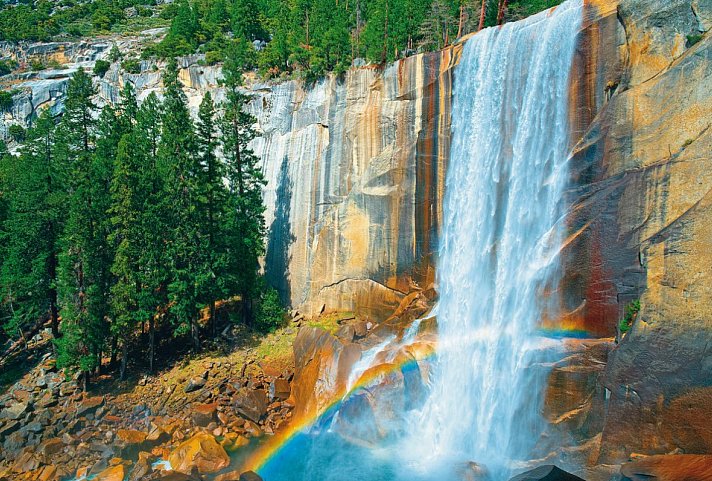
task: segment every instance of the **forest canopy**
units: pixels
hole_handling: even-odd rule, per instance
[[[484,27],[524,17],[558,4],[563,0],[181,0],[159,5],[153,0],[106,0],[94,1],[64,0],[53,2],[46,0],[23,0],[16,4],[6,3],[0,13],[0,40],[10,41],[33,40],[45,41],[60,38],[77,38],[108,33],[126,26],[129,18],[144,17],[149,25],[168,26],[167,34],[161,42],[147,48],[142,55],[165,58],[203,52],[209,65],[223,60],[227,49],[238,50],[243,68],[257,68],[267,77],[298,72],[311,79],[327,72],[343,72],[357,59],[380,63],[393,60],[418,52],[436,50],[450,44],[457,38]]]

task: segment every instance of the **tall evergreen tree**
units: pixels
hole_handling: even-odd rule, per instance
[[[264,238],[265,234],[264,207],[261,191],[266,182],[258,165],[258,158],[248,145],[256,136],[255,124],[256,120],[246,109],[250,97],[241,91],[242,72],[234,59],[228,57],[223,68],[224,84],[226,91],[226,101],[222,106],[224,111],[220,122],[222,147],[226,162],[230,204],[227,219],[227,235],[232,251],[228,257],[235,263],[231,268],[233,282],[242,299],[244,320],[249,324],[253,321],[252,304],[258,285],[259,258],[264,254]]]
[[[179,82],[176,62],[173,58],[168,64],[164,78],[165,94],[163,109],[162,130],[159,157],[165,173],[164,196],[163,201],[169,214],[170,237],[168,247],[171,263],[171,282],[169,286],[169,296],[177,334],[189,331],[195,348],[199,348],[200,344],[197,320],[199,312],[198,306],[200,294],[199,289],[202,264],[200,260],[200,251],[203,240],[199,225],[200,180],[201,168],[197,152],[194,126],[187,107],[187,102]]]
[[[218,143],[216,135],[215,116],[215,109],[212,97],[208,91],[200,104],[197,128],[197,138],[199,155],[202,171],[202,178],[200,179],[201,201],[199,205],[203,210],[198,217],[201,221],[201,225],[203,243],[202,254],[204,265],[202,270],[203,274],[199,290],[202,294],[202,302],[209,305],[210,323],[214,337],[217,333],[217,321],[215,317],[216,300],[226,295],[228,291],[223,281],[224,270],[226,265],[224,240],[222,236],[225,210],[225,203],[227,199],[223,180],[225,172],[224,165],[217,157],[216,150]]]
[[[138,323],[147,320],[147,316],[141,312],[140,300],[143,287],[141,282],[139,261],[143,246],[142,217],[144,205],[144,193],[141,183],[141,174],[144,164],[145,158],[140,149],[141,144],[133,130],[137,115],[136,101],[131,84],[127,83],[123,91],[119,114],[116,118],[116,135],[122,135],[117,145],[111,183],[111,205],[108,210],[112,229],[109,238],[115,250],[111,271],[116,280],[111,289],[112,319],[111,331],[114,338],[121,341],[122,352],[120,378],[124,380],[128,359],[128,345]]]
[[[11,331],[22,329],[46,317],[50,319],[54,338],[59,337],[58,297],[57,292],[58,238],[62,231],[65,209],[63,168],[55,154],[55,123],[48,110],[44,110],[28,134],[28,139],[19,157],[5,157],[7,180],[12,179],[12,187],[6,185],[5,190],[8,195],[7,212],[3,228],[5,246],[0,274],[3,302],[9,307],[12,317],[5,327]]]
[[[84,374],[84,388],[88,386],[90,372],[99,365],[107,331],[106,318],[108,311],[107,249],[106,229],[106,209],[108,205],[108,188],[109,178],[103,156],[98,162],[95,153],[95,145],[97,125],[94,115],[96,108],[91,99],[95,92],[90,77],[80,68],[69,80],[64,112],[59,131],[62,161],[67,165],[68,211],[66,223],[61,240],[61,254],[59,258],[59,283],[62,302],[63,336],[57,343],[59,349],[58,358],[60,365],[78,367]]]
[[[168,212],[163,197],[164,170],[159,169],[160,163],[158,159],[162,111],[160,103],[155,93],[151,93],[144,101],[138,110],[133,139],[139,148],[138,152],[143,158],[140,179],[140,184],[143,195],[143,208],[141,212],[140,227],[142,235],[142,241],[138,264],[140,269],[141,295],[139,299],[139,312],[148,318],[149,334],[149,349],[148,353],[149,369],[152,373],[154,369],[156,334],[156,325],[159,307],[167,305],[167,288],[170,277],[169,261],[167,248],[170,232],[168,221]]]

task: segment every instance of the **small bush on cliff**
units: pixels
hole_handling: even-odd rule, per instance
[[[703,37],[702,34],[697,33],[695,34],[691,34],[686,36],[687,42],[687,48],[689,48],[693,46],[699,42]]]
[[[110,62],[109,62],[105,60],[97,60],[95,63],[94,69],[93,70],[94,74],[98,76],[103,78],[110,66]]]
[[[622,335],[623,334],[627,333],[630,329],[635,318],[640,310],[640,301],[636,299],[628,304],[625,309],[625,314],[624,318],[619,321],[619,329]]]
[[[257,310],[255,318],[255,325],[257,329],[263,332],[272,332],[283,324],[285,317],[285,310],[282,305],[278,292],[273,287],[266,287],[262,289],[261,297],[258,300]]]
[[[13,93],[6,91],[0,91],[0,111],[5,112],[10,110],[13,104]]]

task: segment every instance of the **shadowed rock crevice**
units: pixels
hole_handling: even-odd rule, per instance
[[[291,232],[290,214],[292,198],[292,187],[289,175],[289,161],[286,155],[282,161],[279,174],[276,201],[275,215],[268,233],[267,251],[265,258],[265,275],[269,284],[279,291],[280,295],[284,303],[290,304],[290,295],[289,270],[291,257],[289,250],[295,239]]]

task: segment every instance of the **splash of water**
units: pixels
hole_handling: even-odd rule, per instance
[[[452,122],[452,142],[444,208],[445,216],[438,266],[439,303],[438,308],[439,341],[438,358],[431,394],[412,437],[419,439],[418,459],[460,458],[486,463],[496,477],[504,475],[513,460],[526,458],[537,436],[541,391],[536,385],[543,381],[532,368],[543,350],[535,331],[544,313],[544,294],[556,281],[558,249],[562,239],[562,199],[568,176],[567,163],[569,148],[568,113],[569,77],[581,15],[582,1],[569,1],[552,12],[545,12],[523,21],[481,32],[466,43],[460,65],[456,68]]]

